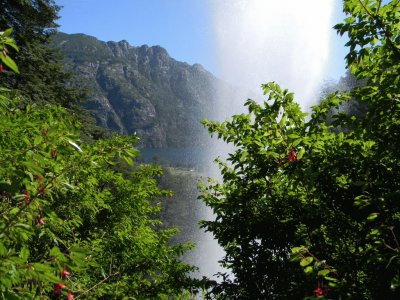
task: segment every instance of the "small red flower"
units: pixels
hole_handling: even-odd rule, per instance
[[[41,226],[45,225],[45,221],[44,221],[43,217],[39,217],[37,223],[40,227]]]
[[[40,197],[44,197],[45,193],[45,187],[43,184],[39,186],[38,189],[38,194]]]
[[[56,149],[52,149],[51,152],[51,157],[55,159],[57,158],[58,151]]]
[[[67,286],[61,283],[57,283],[59,284],[55,284],[53,290],[56,295],[61,295],[61,291],[63,288],[67,288],[65,287]]]
[[[288,156],[287,157],[288,162],[291,163],[297,161],[297,154],[296,152],[292,147],[291,150]]]
[[[318,285],[316,289],[314,291],[314,295],[317,297],[323,296],[324,294],[324,290],[321,288],[319,282]]]
[[[24,196],[25,205],[27,206],[29,203],[30,199],[30,195],[28,191],[25,191],[23,192]]]
[[[41,182],[43,179],[43,177],[38,175],[34,175],[34,179],[39,182]]]
[[[61,277],[64,281],[70,274],[70,271],[69,273],[65,267],[64,267],[61,273]]]
[[[74,296],[72,292],[70,291],[69,291],[67,296],[67,300],[74,300]]]

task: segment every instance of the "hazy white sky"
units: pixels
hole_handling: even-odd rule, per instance
[[[296,101],[302,104],[305,109],[314,104],[318,101],[318,93],[325,78],[336,75],[327,75],[332,71],[337,72],[341,65],[332,66],[329,60],[336,54],[332,43],[331,35],[336,9],[334,0],[305,0],[301,1],[287,0],[274,1],[260,0],[219,0],[210,2],[212,9],[212,17],[211,22],[214,34],[215,55],[216,59],[216,73],[229,82],[242,86],[255,93],[261,91],[259,87],[261,83],[274,81],[296,93]]]

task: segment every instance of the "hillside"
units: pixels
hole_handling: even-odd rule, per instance
[[[199,64],[190,65],[171,58],[166,50],[159,46],[150,47],[146,45],[138,47],[130,46],[127,41],[113,42],[104,42],[87,35],[58,33],[53,39],[52,46],[60,48],[65,60],[65,67],[78,75],[75,84],[88,90],[88,100],[83,105],[94,112],[98,124],[113,131],[124,134],[137,133],[141,139],[140,147],[147,148],[182,148],[196,146],[207,134],[199,122],[206,117],[212,117],[211,112],[216,100],[217,86],[222,83]]]

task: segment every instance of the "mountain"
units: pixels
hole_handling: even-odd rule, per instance
[[[199,64],[190,65],[171,58],[166,50],[158,45],[150,47],[145,45],[139,47],[131,46],[127,41],[113,42],[103,42],[94,37],[82,34],[71,34],[59,33],[53,37],[52,46],[60,48],[65,60],[66,69],[71,71],[77,75],[74,84],[84,88],[88,91],[88,100],[83,104],[87,108],[94,111],[98,124],[113,131],[123,134],[129,134],[136,133],[141,139],[140,147],[149,148],[180,148],[191,147],[201,144],[202,137],[208,136],[200,122],[204,117],[212,117],[212,112],[216,102],[218,86],[222,83]]]

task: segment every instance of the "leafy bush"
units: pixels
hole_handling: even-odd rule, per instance
[[[233,273],[221,274],[223,283],[215,285],[209,296],[237,299],[301,299],[314,292],[315,298],[354,299],[396,299],[400,297],[399,245],[400,227],[399,209],[400,181],[399,146],[400,118],[400,41],[399,37],[400,9],[399,1],[391,1],[384,5],[379,1],[344,0],[344,10],[348,16],[343,23],[336,26],[339,34],[349,34],[349,53],[346,57],[348,67],[359,80],[366,80],[366,84],[348,91],[333,93],[312,109],[311,118],[307,119],[294,100],[294,95],[273,82],[261,86],[268,100],[261,104],[247,100],[248,114],[237,115],[223,123],[204,121],[210,132],[235,146],[235,151],[229,155],[228,162],[219,161],[224,183],[211,181],[203,186],[202,200],[214,210],[217,220],[203,222],[203,227],[212,232],[227,252],[221,263]],[[365,107],[365,113],[356,115],[338,113],[337,107],[355,99]]]
[[[99,140],[89,145],[80,144],[81,125],[78,119],[60,106],[52,105],[38,106],[20,95],[18,91],[0,88],[0,219],[0,294],[3,299],[41,299],[66,297],[71,300],[75,296],[91,299],[143,299],[166,298],[186,294],[196,288],[195,282],[187,276],[193,267],[180,262],[179,257],[189,247],[184,245],[169,246],[168,241],[176,233],[175,229],[160,230],[161,222],[156,218],[161,206],[155,203],[171,193],[160,190],[156,181],[162,170],[150,165],[135,165],[134,160],[139,154],[135,147],[137,137],[123,137],[116,135],[108,140]],[[15,46],[8,36],[9,30],[0,34],[0,50],[8,45]],[[118,170],[126,170],[126,165],[131,165],[129,175]]]

